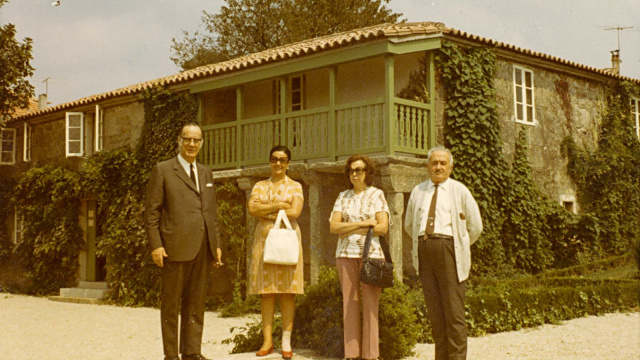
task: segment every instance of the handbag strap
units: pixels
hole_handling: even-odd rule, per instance
[[[284,209],[280,209],[275,223],[274,228],[278,229],[281,227],[281,223],[284,222],[286,229],[291,230],[293,230],[290,222],[288,218]]]
[[[362,259],[363,261],[368,259],[369,255],[369,251],[373,235],[373,227],[371,226],[368,231],[366,236]],[[388,244],[383,236],[379,236],[379,239],[382,250],[385,257],[385,262],[393,264],[389,250]]]

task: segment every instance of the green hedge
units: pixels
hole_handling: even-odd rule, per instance
[[[466,297],[466,320],[470,336],[480,336],[485,334],[516,330],[591,315],[600,315],[604,313],[637,309],[640,303],[640,281],[637,277],[626,279],[591,279],[582,277],[591,267],[605,270],[621,266],[627,266],[631,260],[628,256],[599,261],[591,266],[576,266],[571,271],[572,277],[559,277],[557,271],[533,276],[526,276],[504,280],[478,278],[471,282]],[[307,287],[306,295],[297,297],[296,314],[293,336],[293,346],[297,348],[310,348],[322,356],[343,357],[342,299],[336,270],[324,268],[320,274],[318,283]],[[380,302],[380,359],[398,359],[409,356],[416,342],[432,342],[431,330],[426,317],[426,309],[421,289],[400,284],[391,289],[384,289]],[[233,353],[253,351],[261,345],[262,336],[260,323],[255,321],[235,330],[235,336],[223,342],[235,344]],[[279,341],[279,335],[274,335],[274,340]],[[279,327],[273,334],[279,334]]]

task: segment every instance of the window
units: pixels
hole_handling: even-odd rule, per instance
[[[303,74],[302,76],[298,76],[290,78],[291,100],[291,111],[299,111],[304,110],[305,96],[305,86],[306,78]]]
[[[631,101],[631,107],[632,119],[634,123],[634,127],[637,137],[640,138],[640,99],[636,98],[632,98]]]
[[[23,148],[23,162],[27,162],[31,161],[31,142],[32,144],[31,126],[27,123],[25,121],[24,126]]]
[[[84,156],[84,113],[70,112],[66,114],[66,157],[75,156]]]
[[[14,244],[18,244],[22,242],[23,240],[23,233],[24,223],[23,218],[19,215],[17,207],[15,207],[14,210],[14,231],[13,238],[12,240]]]
[[[103,112],[98,105],[96,105],[95,120],[95,152],[100,152],[103,148]]]
[[[575,210],[574,202],[572,201],[563,201],[562,204],[565,210],[571,213],[576,213]]]
[[[290,105],[291,112],[304,110],[306,106],[306,96],[305,92],[306,82],[306,75],[300,75],[289,78],[289,98],[287,99]],[[273,114],[281,114],[280,103],[281,89],[280,80],[274,80],[272,83],[273,105]]]
[[[515,121],[527,124],[535,124],[535,113],[534,90],[534,80],[533,71],[514,66],[514,93],[515,115]]]
[[[4,128],[6,129],[0,129],[0,140],[1,144],[0,151],[0,164],[9,165],[15,164],[15,148],[16,130],[14,129]]]

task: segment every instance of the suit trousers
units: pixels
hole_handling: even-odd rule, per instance
[[[466,286],[466,282],[458,282],[453,239],[433,239],[419,240],[418,252],[419,256],[419,275],[421,282],[427,310],[427,317],[431,325],[435,346],[436,360],[466,360],[467,348],[467,332],[465,320],[465,312],[464,301]]]
[[[171,261],[165,261],[161,274],[162,281],[161,300],[161,324],[164,352],[165,356],[177,356],[180,352],[184,355],[200,354],[204,319],[205,301],[208,288],[208,277],[213,261],[213,257],[205,234],[201,248],[194,260],[177,262]],[[180,323],[180,328],[178,333],[178,323]],[[178,336],[179,334],[179,348],[178,345]]]
[[[379,357],[379,332],[378,309],[382,288],[371,286],[360,282],[359,278],[362,262],[362,258],[336,258],[336,266],[338,271],[343,297],[344,343],[345,358],[352,358],[375,359]],[[361,286],[363,303],[362,308],[362,323],[360,315],[360,301],[359,292]]]

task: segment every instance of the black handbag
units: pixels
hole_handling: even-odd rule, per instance
[[[373,234],[373,227],[370,227],[367,234],[362,259],[363,263],[360,274],[360,282],[373,286],[383,288],[393,287],[395,282],[394,276],[393,272],[394,268],[386,241],[381,235],[379,238],[380,242],[385,258],[385,260],[369,258],[369,250]]]

